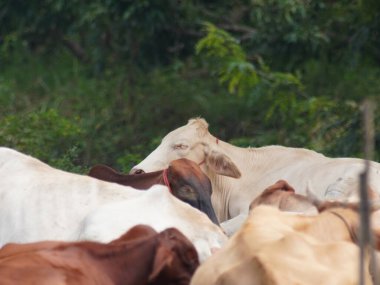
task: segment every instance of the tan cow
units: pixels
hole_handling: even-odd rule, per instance
[[[239,232],[232,237],[222,249],[208,259],[203,265],[199,267],[192,279],[191,285],[207,284],[212,285],[230,284],[249,285],[288,285],[293,284],[316,285],[349,285],[358,284],[359,249],[353,242],[355,230],[358,220],[356,213],[351,209],[336,208],[327,210],[317,216],[302,216],[280,211],[273,207],[262,205],[252,210],[248,219]],[[368,258],[366,258],[365,275],[366,284],[371,284],[371,278],[368,268]]]
[[[311,200],[304,195],[296,194],[294,188],[287,183],[287,182],[283,180],[279,180],[274,184],[268,187],[257,197],[252,201],[249,207],[250,210],[260,205],[268,205],[276,207],[280,210],[284,211],[293,212],[297,212],[305,214],[315,215],[318,214],[318,210]]]
[[[313,204],[312,200],[305,196],[304,195],[296,194],[294,189],[287,182],[283,180],[278,180],[275,184],[271,185],[264,190],[261,194],[252,201],[249,207],[250,210],[260,205],[268,205],[277,208],[282,211],[295,212],[301,213],[309,215],[314,215],[318,214],[318,208]],[[220,224],[225,232],[228,236],[232,236],[236,232],[237,232],[248,216],[248,215],[241,214],[237,218],[226,221]]]
[[[190,159],[198,163],[209,177],[213,187],[212,201],[216,214],[220,222],[236,217],[242,214],[247,214],[250,202],[262,192],[265,188],[281,179],[285,180],[296,189],[298,194],[305,194],[308,181],[315,187],[316,193],[319,197],[328,199],[344,197],[358,187],[358,175],[363,169],[363,160],[354,158],[330,158],[311,150],[300,148],[295,148],[279,146],[270,146],[254,148],[241,148],[222,141],[208,132],[208,123],[204,119],[199,118],[189,120],[188,124],[177,129],[166,135],[159,146],[147,157],[132,169],[130,173],[138,173],[155,171],[167,167],[171,161],[183,157]],[[380,193],[380,164],[372,161],[370,178],[370,188]]]

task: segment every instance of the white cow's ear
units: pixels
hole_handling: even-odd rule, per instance
[[[211,150],[208,146],[205,146],[204,150],[205,154],[205,161],[206,165],[216,173],[220,175],[227,176],[235,178],[240,178],[241,174],[238,168],[227,155],[224,154],[215,150]]]

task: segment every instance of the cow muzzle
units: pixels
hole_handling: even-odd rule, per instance
[[[145,171],[141,169],[136,168],[132,168],[130,172],[128,173],[131,174],[141,174],[145,173]]]

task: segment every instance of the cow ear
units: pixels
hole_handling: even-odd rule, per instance
[[[205,146],[204,153],[205,151],[205,162],[208,167],[215,171],[215,173],[219,174],[220,175],[227,176],[235,178],[240,178],[241,174],[238,168],[232,161],[229,157],[222,153],[215,150],[211,150],[208,146]]]
[[[284,186],[283,184],[283,189],[288,192],[292,192],[295,193],[295,189],[287,183],[288,182],[283,180]]]
[[[283,180],[278,180],[276,183],[268,187],[267,190],[270,191],[282,190],[282,191],[295,193],[295,192],[294,188],[287,183],[287,181]]]
[[[153,264],[152,271],[148,278],[150,282],[156,279],[159,275],[166,267],[171,266],[173,259],[172,253],[168,248],[161,244],[160,244],[156,252],[155,258]]]

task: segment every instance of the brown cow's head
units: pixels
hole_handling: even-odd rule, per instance
[[[156,285],[185,285],[189,284],[192,276],[199,265],[199,261],[197,253],[192,243],[180,232],[174,228],[170,228],[163,231],[159,234],[159,244],[156,253],[151,274],[149,276],[149,284]]]
[[[219,224],[211,202],[212,187],[209,178],[204,174],[196,163],[187,159],[179,159],[171,162],[167,171],[168,172],[158,171],[146,173],[138,175],[127,175],[119,172],[105,165],[96,165],[91,168],[88,175],[92,177],[106,181],[120,184],[126,186],[130,186],[139,189],[147,189],[156,184],[166,184],[164,181],[163,175],[167,175],[168,180],[173,195],[208,215],[208,216],[215,224]]]
[[[196,163],[187,159],[178,159],[170,163],[168,171],[168,176],[174,196],[207,214],[210,219],[216,224],[219,224],[211,202],[212,187],[209,178],[204,174]]]

